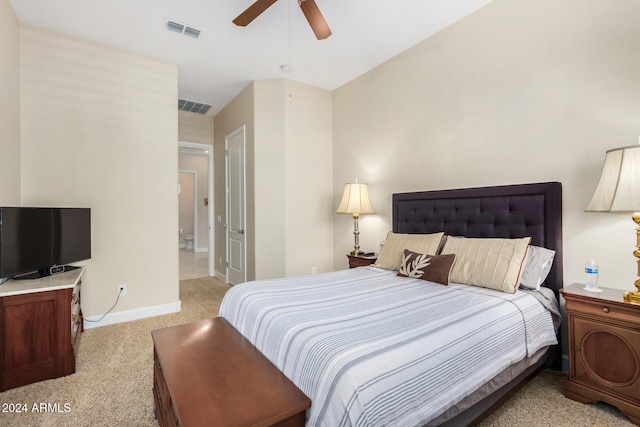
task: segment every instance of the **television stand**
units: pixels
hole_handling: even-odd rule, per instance
[[[74,373],[76,369],[76,356],[83,327],[83,317],[80,305],[80,287],[84,266],[67,272],[31,281],[9,280],[0,286],[0,354],[0,392],[39,381],[65,376]]]
[[[36,271],[31,273],[27,273],[20,275],[15,276],[11,279],[16,280],[36,280],[42,278],[51,276],[69,271],[75,270],[82,267],[67,265],[57,265],[49,268]]]

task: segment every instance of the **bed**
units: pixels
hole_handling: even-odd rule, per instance
[[[427,261],[448,261],[456,245],[472,245],[507,241],[508,245],[530,252],[532,246],[554,251],[555,257],[541,289],[508,291],[447,280],[447,285],[412,276],[408,264],[416,265],[416,253],[404,252],[400,269],[404,276],[379,258],[376,265],[311,276],[249,282],[236,286],[226,293],[219,314],[226,319],[313,401],[307,415],[307,426],[466,425],[476,422],[524,381],[557,358],[558,324],[557,294],[562,285],[561,187],[558,182],[393,194],[393,228],[383,250],[388,256],[393,247],[391,237],[409,238],[430,245]],[[463,268],[466,253],[458,248],[448,274],[470,274],[468,282],[473,282],[477,269]],[[506,265],[505,272],[525,263],[526,256],[497,261]],[[497,274],[483,266],[483,275],[493,277]],[[439,235],[453,236],[443,241]]]

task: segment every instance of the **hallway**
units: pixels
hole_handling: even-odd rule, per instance
[[[181,249],[179,251],[179,280],[207,277],[208,275],[208,252],[195,252],[192,250]]]

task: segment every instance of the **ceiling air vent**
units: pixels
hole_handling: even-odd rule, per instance
[[[175,32],[194,38],[198,39],[202,31],[195,28],[187,26],[181,23],[174,21],[170,20],[166,20],[165,24],[165,28],[171,31]]]
[[[166,20],[166,27],[167,29],[175,32],[182,33],[184,30],[185,26],[179,23],[172,21],[168,20],[167,22]]]
[[[211,107],[211,105],[182,99],[178,99],[178,109],[182,111],[193,112],[193,113],[202,114],[202,115],[206,114]]]
[[[200,34],[200,30],[190,27],[186,27],[183,33],[184,35],[189,36],[195,38],[199,38]]]

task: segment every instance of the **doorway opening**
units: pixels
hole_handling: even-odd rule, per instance
[[[213,146],[207,144],[179,141],[178,145],[179,153],[179,172],[194,172],[194,188],[198,188],[194,196],[194,227],[193,242],[194,252],[207,252],[207,268],[208,276],[214,276],[214,261],[215,257],[214,250],[213,201]],[[200,157],[206,166],[202,167],[207,171],[198,172],[197,168],[189,166],[189,160],[193,161]],[[183,237],[179,235],[179,243],[187,245]],[[204,181],[205,185],[198,185],[197,181],[203,182]],[[201,212],[200,216],[197,212]]]

